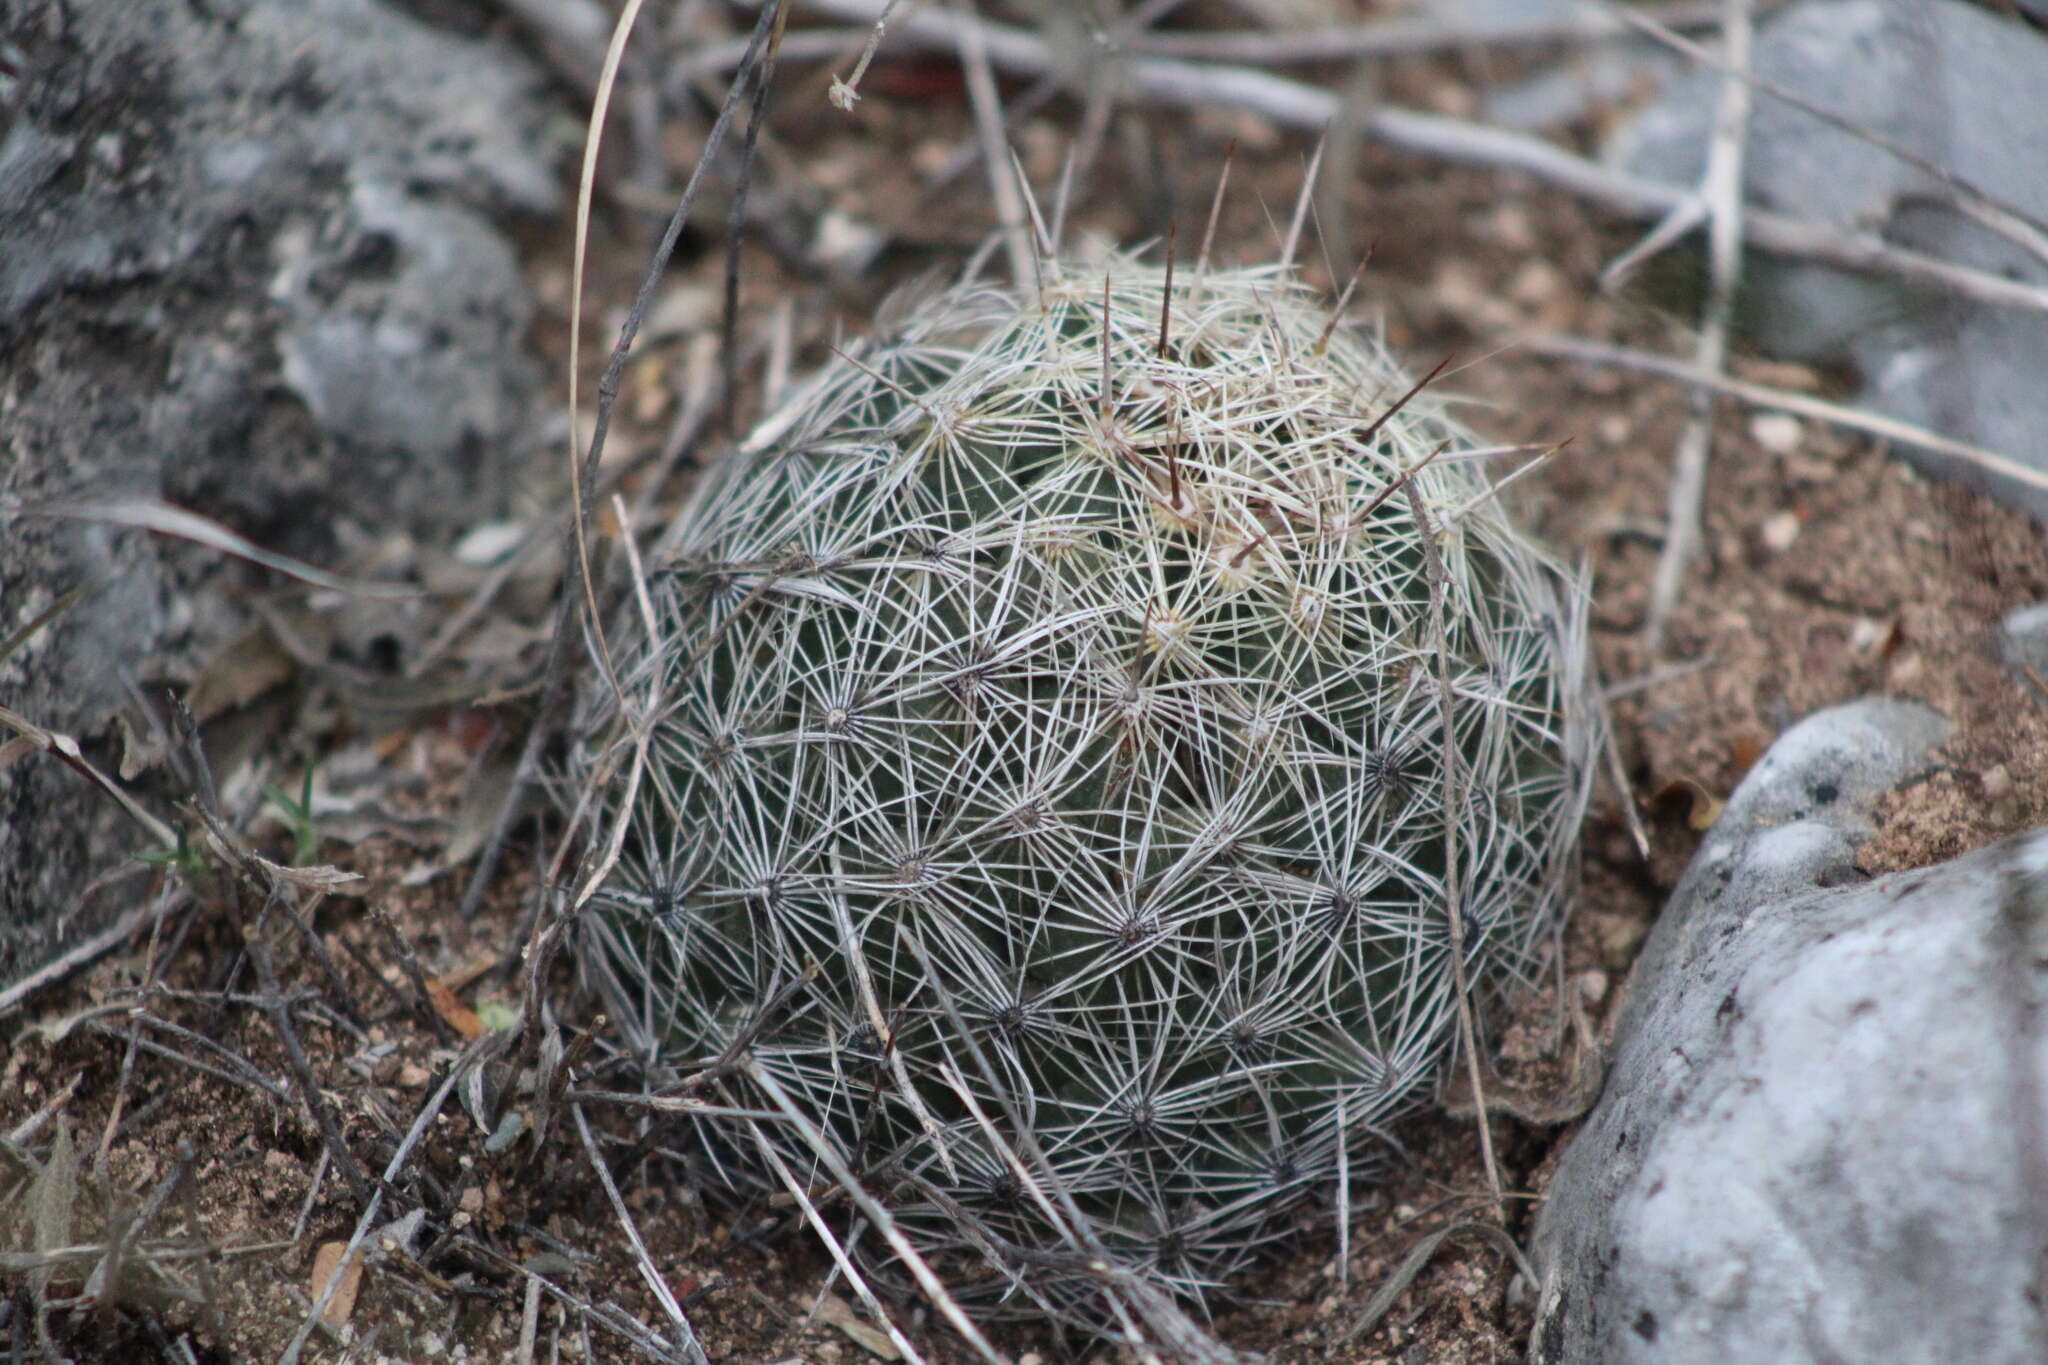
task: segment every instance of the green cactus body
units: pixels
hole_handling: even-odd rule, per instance
[[[1457,432],[1424,396],[1371,432],[1406,383],[1377,347],[1341,329],[1283,270],[1243,270],[1175,283],[1162,352],[1163,272],[1121,260],[1092,273],[1051,267],[1041,287],[962,286],[913,310],[892,337],[831,368],[704,480],[663,541],[651,588],[653,637],[634,610],[617,629],[622,692],[653,718],[645,763],[621,875],[586,925],[584,963],[650,1055],[683,1070],[721,1055],[738,1035],[931,1254],[955,1250],[963,1301],[1082,1313],[1086,1277],[1015,1273],[1033,1254],[1069,1248],[1000,1146],[1019,1152],[1044,1188],[1063,1187],[1112,1254],[1191,1295],[1230,1273],[1348,1158],[1361,1173],[1386,1122],[1424,1095],[1454,1038],[1448,859],[1456,848],[1466,949],[1479,982],[1530,977],[1562,910],[1599,722],[1585,672],[1583,596],[1506,521],[1475,463],[1442,459],[1414,476],[1445,570],[1446,702],[1420,528],[1397,481]],[[607,683],[584,699],[585,771],[625,764],[635,733]],[[710,1147],[736,1177],[758,1169],[751,1140],[707,1124]],[[767,1126],[793,1169],[815,1169],[805,1147]]]

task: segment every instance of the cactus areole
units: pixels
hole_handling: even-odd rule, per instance
[[[594,669],[583,699],[576,774],[598,790],[598,826],[625,825],[624,858],[580,921],[583,966],[647,1057],[678,1074],[744,1055],[723,1086],[736,1102],[794,1104],[813,1125],[698,1118],[707,1157],[725,1178],[776,1183],[764,1145],[815,1195],[831,1187],[821,1137],[971,1309],[1088,1320],[1098,1296],[1084,1247],[1193,1299],[1328,1201],[1339,1169],[1364,1180],[1390,1120],[1428,1095],[1456,1038],[1455,936],[1482,1001],[1507,982],[1535,980],[1568,892],[1599,722],[1584,660],[1584,595],[1505,517],[1472,442],[1425,392],[1388,416],[1409,385],[1375,343],[1332,325],[1329,308],[1278,268],[1168,276],[1120,259],[1009,288],[972,283],[897,309],[893,330],[836,362],[704,478],[653,553],[646,593],[613,626],[616,685]]]

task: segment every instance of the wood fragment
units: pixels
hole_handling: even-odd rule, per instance
[[[346,1325],[353,1311],[363,1277],[364,1259],[360,1250],[350,1255],[348,1242],[330,1241],[321,1244],[316,1252],[310,1278],[310,1296],[316,1301],[326,1300],[320,1318],[326,1325],[337,1330]]]

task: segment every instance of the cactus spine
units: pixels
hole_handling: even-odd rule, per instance
[[[1335,1172],[1341,1146],[1359,1171],[1387,1122],[1424,1095],[1453,1038],[1452,913],[1476,981],[1528,980],[1562,910],[1599,722],[1585,672],[1583,596],[1505,518],[1460,432],[1425,394],[1388,418],[1407,383],[1376,345],[1341,328],[1284,270],[1250,269],[1181,280],[1123,259],[1091,272],[1051,265],[1036,287],[963,286],[905,309],[893,332],[830,368],[703,480],[661,543],[652,580],[653,634],[622,618],[622,692],[653,717],[644,774],[629,812],[631,856],[584,935],[586,967],[650,1054],[684,1070],[746,1045],[927,1251],[954,1260],[962,1301],[1087,1317],[1088,1277],[1045,1271],[1062,1238],[1020,1169],[1069,1194],[1097,1240],[1129,1265],[1191,1296],[1231,1273]],[[582,771],[623,765],[633,729],[603,682],[584,696]],[[751,1139],[706,1121],[707,1150],[735,1177],[759,1170]],[[816,1169],[804,1146],[770,1130],[793,1169]],[[1447,579],[1433,614],[1430,563]],[[1403,478],[1429,511],[1419,526]]]

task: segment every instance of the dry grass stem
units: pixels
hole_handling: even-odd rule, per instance
[[[1350,25],[1329,25],[1270,31],[1230,31],[1153,34],[1127,41],[1130,52],[1143,56],[1261,66],[1381,58],[1502,47],[1598,42],[1628,35],[1635,10],[1589,5],[1570,13],[1504,11],[1497,17],[1462,16],[1452,19],[1397,17]],[[1648,8],[1648,17],[1667,29],[1710,27],[1722,16],[1719,0],[1665,0]]]
[[[956,0],[962,21],[958,26],[958,51],[964,72],[990,189],[1004,243],[1012,280],[1020,283],[1035,276],[1027,272],[1034,259],[1029,238],[1023,199],[1012,171],[1012,159],[1006,141],[1003,112],[982,34],[982,23],[970,0]]]
[[[1463,873],[1458,844],[1462,821],[1453,818],[1445,826],[1446,860],[1444,915],[1447,924],[1460,1046],[1475,1096],[1484,1096],[1479,1038],[1466,966],[1466,936]],[[1445,593],[1456,584],[1446,571],[1436,543],[1436,529],[1412,478],[1405,477],[1399,482],[1418,528],[1418,541],[1429,578],[1429,613],[1435,637],[1432,641],[1438,698],[1444,730],[1449,733],[1455,726],[1455,694],[1451,678],[1451,642],[1445,612]],[[1476,1119],[1482,1158],[1496,1217],[1500,1217],[1503,1187],[1494,1150],[1490,1123],[1482,1097]],[[1468,797],[1457,745],[1447,745],[1443,751],[1445,798],[1454,811],[1461,811]]]
[[[850,76],[843,80],[835,75],[828,96],[836,108],[850,112],[859,99],[858,88],[876,54],[885,35],[887,22],[900,0],[887,0],[866,35],[866,40]],[[701,68],[709,70],[722,68]]]
[[[1530,334],[1517,338],[1517,345],[1536,354],[1652,373],[1688,385],[1709,387],[1751,405],[1806,417],[1883,440],[1920,447],[1960,460],[1991,474],[2035,488],[2048,488],[2048,474],[2014,459],[1890,417],[1779,388],[1705,371],[1685,362],[1651,352],[1560,335]]]
[[[1725,364],[1730,324],[1742,266],[1743,166],[1750,108],[1749,72],[1752,32],[1749,0],[1726,0],[1723,28],[1727,59],[1700,198],[1708,214],[1710,276],[1708,294],[1694,352],[1694,369],[1719,375]],[[1665,538],[1654,574],[1643,633],[1645,644],[1653,653],[1661,648],[1663,633],[1703,534],[1702,518],[1717,391],[1712,385],[1696,385],[1690,394],[1685,424],[1680,436],[1668,498]]]
[[[1480,22],[1403,18],[1280,30],[1144,32],[1153,19],[1134,16],[1118,23],[1108,32],[1109,47],[1131,57],[1268,66],[1338,61],[1569,42],[1590,43],[1626,36],[1633,9],[1619,14],[1591,6],[1561,19],[1544,16]],[[876,41],[873,27],[813,28],[791,34],[784,52],[789,61],[830,62],[866,38],[863,56],[871,60]],[[1666,0],[1644,7],[1646,17],[1668,31],[1712,27],[1720,18],[1720,0]],[[685,58],[677,74],[690,79],[731,69],[744,49],[744,40],[736,39],[709,45]],[[1035,110],[1058,84],[1042,76],[1044,94],[1035,86],[1028,106]]]
[[[1615,172],[1542,139],[1474,122],[1377,103],[1363,114],[1364,130],[1387,145],[1422,156],[1524,173],[1626,216],[1660,220],[1694,191]],[[1753,245],[1786,255],[1856,270],[1891,274],[1995,306],[2048,312],[2048,289],[1894,246],[1871,232],[1839,232],[1829,227],[1752,208],[1744,210],[1744,235]],[[1323,130],[1342,114],[1342,99],[1327,91],[1252,68],[1134,56],[1122,63],[1129,91],[1170,106],[1242,107],[1290,128]],[[985,24],[982,30],[994,65],[1033,76],[1057,69],[1057,58],[1039,37],[1021,29]],[[908,16],[897,31],[906,45],[951,50],[958,41],[955,15],[927,9]],[[841,18],[873,17],[872,0],[807,0],[807,8]]]
[[[599,1149],[581,1106],[571,1104],[570,1111],[583,1147],[634,1253],[639,1274],[676,1329],[681,1345],[683,1358],[697,1365],[710,1365],[701,1343],[669,1286],[665,1275],[653,1264],[637,1226],[625,1204]]]

